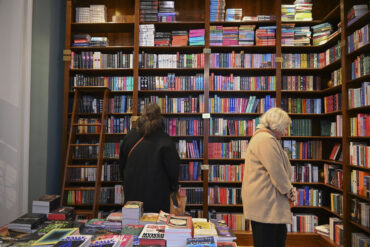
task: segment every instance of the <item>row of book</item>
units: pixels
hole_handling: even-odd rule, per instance
[[[225,187],[213,186],[215,187],[209,187],[208,190],[208,203],[211,204],[228,204],[233,205],[240,204],[242,203],[241,192],[241,188],[237,188]]]
[[[244,118],[224,118],[212,117],[210,121],[210,135],[219,136],[251,136],[255,133],[257,125],[259,124],[259,118],[251,119],[248,120]]]
[[[328,82],[328,86],[330,87],[334,87],[340,85],[342,85],[342,68],[338,68],[340,69],[335,70],[332,72],[331,73],[330,81]]]
[[[143,111],[145,105],[150,102],[153,102],[159,105],[162,113],[199,113],[204,112],[204,95],[190,96],[185,98],[181,97],[177,98],[175,97],[171,97],[167,96],[154,96],[144,97],[139,99],[139,112]]]
[[[187,204],[202,204],[203,202],[203,187],[181,187],[179,190],[181,194],[185,194],[187,198]]]
[[[76,146],[73,146],[72,149],[72,157],[75,159],[95,158],[97,158],[98,150],[99,150],[98,143],[96,140],[94,140],[87,142],[83,142],[78,139],[77,139],[75,143]],[[79,146],[81,144],[84,146]]]
[[[175,3],[174,1],[166,1],[148,0],[141,0],[140,3],[140,22],[175,22],[176,20]]]
[[[331,211],[336,213],[340,215],[343,215],[343,195],[338,193],[330,193],[330,209]]]
[[[248,140],[232,140],[228,142],[212,142],[208,144],[208,150],[209,158],[212,159],[237,159],[244,158],[248,145]]]
[[[360,29],[356,30],[355,32],[347,37],[348,43],[348,53],[350,53],[364,46],[369,43],[369,34],[370,24],[368,24],[366,25]]]
[[[327,184],[328,184],[340,189],[343,188],[343,170],[340,166],[336,165],[328,164],[324,164],[324,169],[323,167],[324,175],[324,183]]]
[[[349,88],[348,91],[348,107],[350,108],[354,108],[359,107],[366,106],[370,105],[370,82],[363,82],[360,88]]]
[[[76,182],[81,181],[79,182],[88,181],[96,181],[96,177],[97,173],[96,172],[96,168],[72,168],[68,169],[68,178],[69,176],[71,182]],[[111,163],[105,162],[102,164],[102,168],[101,181],[120,181],[122,180],[121,175],[119,164],[116,162]],[[81,166],[81,163],[77,165]],[[88,165],[90,164],[85,164]]]
[[[102,37],[94,36],[92,37],[88,34],[74,34],[73,37],[72,47],[104,47],[109,46],[109,42],[108,37]]]
[[[124,200],[123,189],[122,185],[116,185],[113,187],[102,187],[101,186],[99,203],[106,204],[123,204]],[[94,195],[95,191],[76,190],[72,190],[67,192],[67,204],[70,205],[92,205],[92,204],[94,200]]]
[[[322,112],[322,99],[320,98],[282,98],[281,101],[281,108],[289,113],[296,113],[303,114],[301,113],[314,114],[321,114]]]
[[[294,203],[292,204],[295,206],[309,206],[318,207],[322,206],[322,199],[321,201],[323,191],[321,190],[311,188],[308,186],[306,186],[302,188],[296,188],[296,199]]]
[[[302,164],[292,165],[292,175],[291,182],[296,182],[311,183],[315,183],[319,182],[319,170],[318,166],[314,166],[310,163],[306,163]]]
[[[351,220],[367,228],[370,228],[370,222],[369,217],[370,217],[369,213],[370,207],[370,203],[366,202],[363,202],[355,198],[354,197],[351,201]]]
[[[282,21],[312,21],[312,7],[313,5],[311,0],[307,0],[305,1],[295,1],[294,4],[282,4],[281,7],[281,17]]]
[[[282,140],[281,142],[283,147],[287,154],[290,159],[321,159],[322,157],[322,142],[320,141],[306,141],[286,140]]]
[[[133,68],[133,54],[125,54],[121,51],[114,53],[116,54],[107,53],[103,53],[99,51],[88,51],[79,53],[72,51],[71,56],[70,69],[97,69],[120,68]]]
[[[194,140],[190,141],[184,140],[180,140],[176,142],[176,148],[178,152],[180,158],[184,159],[189,158],[197,159],[202,158],[203,158],[203,141],[202,139],[200,140]]]
[[[108,134],[127,134],[128,132],[131,128],[131,124],[130,117],[127,116],[123,117],[115,117],[111,116],[106,119],[105,133]]]
[[[368,13],[368,4],[355,4],[348,10],[347,15],[347,26],[351,25],[353,23],[359,19],[362,16]]]
[[[256,44],[258,46],[275,46],[276,42],[276,38],[275,36],[276,30],[276,26],[262,26],[258,28],[254,31],[256,25],[243,25],[239,26],[210,26],[210,46],[229,46],[248,45],[248,46]]]
[[[65,192],[67,193],[67,197],[66,204],[69,205],[92,205],[94,201],[94,195],[95,191],[77,190],[72,190]]]
[[[205,46],[205,29],[189,29],[189,31],[185,30],[178,30],[170,32],[160,32],[155,30],[154,24],[144,24],[139,26],[139,46],[188,46],[186,45],[193,46]]]
[[[242,213],[218,212],[213,209],[209,209],[208,215],[209,219],[216,219],[225,221],[229,227],[233,230],[250,231],[252,230],[250,221],[245,219],[245,218]]]
[[[79,113],[102,113],[103,107],[103,100],[100,96],[100,98],[89,95],[82,95],[80,99],[79,108]]]
[[[195,162],[191,161],[187,164],[180,164],[179,179],[181,181],[200,181],[202,180],[201,175],[202,175],[201,171],[201,167],[202,163],[200,162]]]
[[[292,119],[292,122],[290,128],[288,128],[288,131],[287,136],[312,136],[312,119]]]
[[[318,53],[301,53],[293,54],[283,53],[282,56],[283,59],[282,68],[297,68],[301,69],[308,68],[322,68],[336,61],[341,58],[340,47],[340,41],[338,41],[338,44],[331,48],[330,48],[324,52]]]
[[[210,0],[210,21],[224,21],[225,15],[225,8],[226,4],[225,0]]]
[[[214,97],[210,98],[209,101],[210,112],[213,113],[263,113],[272,108],[276,106],[276,99],[269,95],[264,96],[266,97],[257,98],[257,96],[251,96],[248,98],[238,98],[220,97],[214,94]]]
[[[323,102],[324,100],[324,112],[327,113],[335,111],[341,111],[342,107],[342,94],[340,93],[337,94],[324,97]]]
[[[175,75],[175,73],[168,73],[167,76],[139,76],[139,90],[169,90],[173,91],[194,90],[204,90],[204,78],[203,74],[197,74],[194,76],[187,76]]]
[[[351,118],[350,119],[350,135],[353,136],[370,136],[370,114],[360,113],[356,116]]]
[[[133,105],[133,97],[130,95],[118,95],[116,96],[112,96],[114,97],[108,99],[108,112],[111,113],[132,113]]]
[[[342,136],[343,130],[343,120],[342,115],[336,115],[335,117],[336,119],[334,123],[334,121],[326,120],[321,120],[320,123],[320,130],[321,136]]]
[[[350,142],[349,150],[350,156],[350,163],[351,165],[365,167],[370,168],[370,161],[369,157],[370,151],[370,145],[365,143],[355,142]]]
[[[230,76],[216,75],[212,72],[210,78],[209,89],[212,90],[233,91],[246,90],[250,91],[263,90],[270,90],[272,91],[276,89],[276,76],[241,76],[230,74]]]
[[[76,129],[76,133],[79,134],[98,133],[102,132],[101,131],[101,125],[99,125],[101,122],[101,120],[96,118],[79,118],[77,122],[78,125]],[[88,125],[90,124],[97,124],[95,125]]]
[[[355,79],[360,77],[363,76],[370,74],[370,56],[367,54],[363,54],[361,55],[356,57],[352,63],[351,66],[351,79]]]
[[[75,74],[71,79],[71,86],[77,87],[84,86],[93,86],[108,87],[110,90],[115,91],[133,91],[133,76],[115,76],[111,77],[107,76],[88,76],[81,74]]]
[[[293,76],[282,76],[282,90],[297,91],[317,91],[321,90],[321,77],[319,76],[296,75],[295,75]]]
[[[203,134],[203,120],[198,118],[165,118],[164,121],[165,129],[167,133],[171,136],[202,136]]]
[[[244,164],[235,165],[227,164],[212,164],[214,165],[210,165],[209,170],[208,177],[208,181],[213,182],[242,182],[243,178],[244,170]]]
[[[204,68],[204,53],[192,54],[181,54],[178,52],[175,54],[158,54],[144,53],[144,52],[139,54],[139,68]]]
[[[234,51],[230,53],[211,53],[210,62],[210,68],[276,68],[275,60],[276,54],[258,54],[256,53],[252,54],[244,53],[244,51],[240,51],[239,54]]]
[[[350,191],[354,194],[367,198],[370,198],[370,172],[368,172],[357,170],[355,170],[355,169],[351,171],[351,184]]]
[[[119,158],[120,148],[120,143],[118,142],[105,142],[104,145],[103,158],[110,159],[117,159]]]

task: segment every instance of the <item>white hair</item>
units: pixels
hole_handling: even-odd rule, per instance
[[[281,134],[284,134],[287,127],[288,128],[289,127],[292,121],[288,114],[283,110],[279,108],[275,107],[270,109],[266,112],[260,117],[260,124],[264,127],[269,129],[275,132],[277,132]]]

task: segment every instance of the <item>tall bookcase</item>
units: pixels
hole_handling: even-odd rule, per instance
[[[343,214],[332,210],[329,206],[296,206],[291,210],[296,213],[312,213],[318,216],[320,224],[327,223],[328,217],[339,217],[344,223],[344,246],[351,246],[351,232],[370,233],[369,229],[351,220],[351,206],[353,199],[369,203],[369,199],[351,192],[351,171],[356,170],[369,172],[370,169],[352,165],[350,161],[350,142],[360,142],[369,145],[369,136],[359,137],[351,136],[351,128],[350,119],[361,113],[369,114],[369,106],[351,108],[348,104],[348,89],[361,87],[362,83],[369,80],[369,74],[353,79],[351,75],[352,62],[358,55],[369,53],[369,44],[348,53],[347,37],[368,23],[369,13],[347,27],[346,14],[353,4],[366,3],[366,1],[333,0],[324,2],[313,0],[313,21],[281,21],[281,4],[293,4],[292,0],[271,1],[267,0],[226,0],[226,8],[243,8],[243,16],[270,15],[276,16],[276,20],[271,21],[221,22],[210,22],[210,0],[196,1],[183,1],[175,0],[176,22],[140,22],[140,0],[103,0],[87,1],[67,0],[64,81],[63,140],[62,166],[73,166],[73,160],[67,159],[69,124],[72,115],[70,111],[75,89],[72,88],[72,80],[76,75],[115,77],[132,77],[133,83],[132,90],[111,90],[108,97],[119,100],[125,97],[124,101],[131,106],[126,109],[106,113],[108,117],[118,118],[133,117],[140,115],[140,106],[146,98],[183,98],[192,97],[205,104],[201,107],[183,111],[170,110],[163,113],[166,119],[174,118],[186,121],[197,121],[203,134],[193,135],[174,135],[174,141],[184,140],[190,144],[194,139],[198,145],[202,145],[203,155],[186,157],[180,159],[185,166],[192,162],[201,164],[202,175],[200,180],[179,181],[184,188],[196,188],[202,191],[202,202],[187,204],[187,210],[201,211],[205,217],[211,212],[243,213],[240,202],[230,204],[208,203],[210,191],[218,188],[235,189],[234,194],[241,186],[241,182],[217,180],[210,178],[211,170],[223,165],[238,165],[245,162],[239,154],[228,157],[214,155],[215,143],[234,143],[240,149],[241,141],[250,139],[252,133],[237,133],[230,135],[215,134],[216,121],[231,120],[239,123],[244,120],[255,121],[262,114],[262,110],[252,113],[240,113],[234,108],[217,110],[215,102],[231,102],[230,107],[239,99],[254,97],[268,101],[288,110],[293,121],[304,119],[309,120],[310,135],[295,135],[283,138],[283,143],[301,143],[302,146],[318,144],[315,157],[291,157],[292,166],[310,163],[322,170],[328,165],[343,170],[343,184],[341,188],[322,182],[298,182],[293,185],[299,188],[306,186],[321,190],[330,197],[330,192],[343,197]],[[276,26],[276,46],[211,46],[210,35],[213,26],[238,27],[242,25],[255,25],[255,27]],[[151,47],[139,46],[139,33],[141,24],[154,24],[156,31],[163,32],[196,29],[205,29],[205,46]],[[296,26],[311,26],[329,21],[335,28],[341,22],[342,31],[330,39],[327,43],[317,46],[282,46],[282,26],[288,23]],[[70,68],[71,53],[78,54],[93,51],[105,53],[116,53],[133,54],[133,66],[128,68],[102,69]],[[178,54],[203,54],[203,66],[194,68],[143,68],[139,66],[139,57],[143,54]],[[203,75],[203,86],[196,89],[183,88],[172,90],[156,90],[144,88],[140,78],[152,76],[167,76],[175,73],[175,77]],[[104,4],[107,8],[107,21],[111,21],[113,15],[132,15],[123,23],[75,23],[76,7],[87,7],[91,4]],[[215,65],[216,53],[261,54],[262,57],[271,55],[272,63],[265,66],[254,66],[244,67]],[[323,66],[296,68],[286,65],[287,54],[299,54],[322,53],[330,49],[335,53],[334,47],[341,48],[336,54],[336,59],[327,61]],[[236,77],[267,77],[275,82],[274,86],[268,87],[235,89],[231,88],[218,88],[211,84],[217,78]],[[71,47],[73,34],[89,34],[93,36],[107,36],[109,40],[109,47]],[[311,76],[315,79],[319,78],[321,86],[315,90],[288,89],[283,85],[292,76]],[[303,105],[300,113],[296,113],[297,107],[297,99],[320,99],[322,104],[319,113],[303,113]],[[291,233],[287,240],[294,244],[306,239],[309,243],[324,241],[322,246],[335,244],[327,238],[321,238],[314,234]],[[92,205],[75,205],[79,213],[90,212],[94,208],[93,215],[99,210],[121,208],[121,204],[102,204],[97,198]],[[338,116],[342,116],[342,132],[335,136],[322,136],[323,121],[336,122]],[[341,108],[325,111],[324,102],[327,97],[340,95]],[[118,143],[124,137],[124,133],[109,133],[108,127],[104,137],[106,143]],[[329,160],[332,148],[340,143],[343,157],[341,161]],[[65,186],[71,188],[92,187],[91,183],[84,182],[70,183],[66,177],[62,193],[66,193]],[[331,80],[331,74],[338,69],[342,77],[342,83],[334,86],[327,83]],[[251,244],[251,233],[237,232],[240,243]],[[103,157],[103,162],[113,163],[118,162],[117,152],[113,150],[113,154]],[[101,181],[95,190],[121,183],[119,181]],[[88,140],[93,136],[80,134],[82,140]],[[62,203],[67,206],[66,198]]]

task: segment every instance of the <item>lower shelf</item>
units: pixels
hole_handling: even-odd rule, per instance
[[[322,236],[316,233],[288,233],[287,235],[286,246],[303,247],[329,247],[327,246],[336,247],[340,247],[340,245],[334,244],[336,243],[332,241],[328,238]],[[237,239],[236,241],[238,246],[253,246],[253,239],[252,232],[248,231],[234,231],[235,235],[236,235]]]

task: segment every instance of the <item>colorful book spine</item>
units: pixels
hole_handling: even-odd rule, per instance
[[[144,97],[139,100],[139,111],[142,112],[144,107],[147,103],[152,102],[157,103],[160,108],[162,113],[199,113],[204,112],[204,95],[195,96],[191,96],[184,98],[171,97],[167,96],[156,96]]]
[[[215,75],[214,73],[211,73],[210,80],[210,90],[226,91],[233,91],[246,90],[250,91],[265,90],[276,90],[276,76],[263,76],[251,77],[235,76],[231,73],[230,76]]]
[[[212,182],[242,182],[243,178],[244,170],[244,164],[234,165],[214,164],[216,165],[210,165],[209,174],[208,180]]]
[[[275,68],[275,60],[276,54],[248,54],[243,52],[237,53],[233,51],[232,53],[212,53],[211,56],[210,67],[213,68]]]

